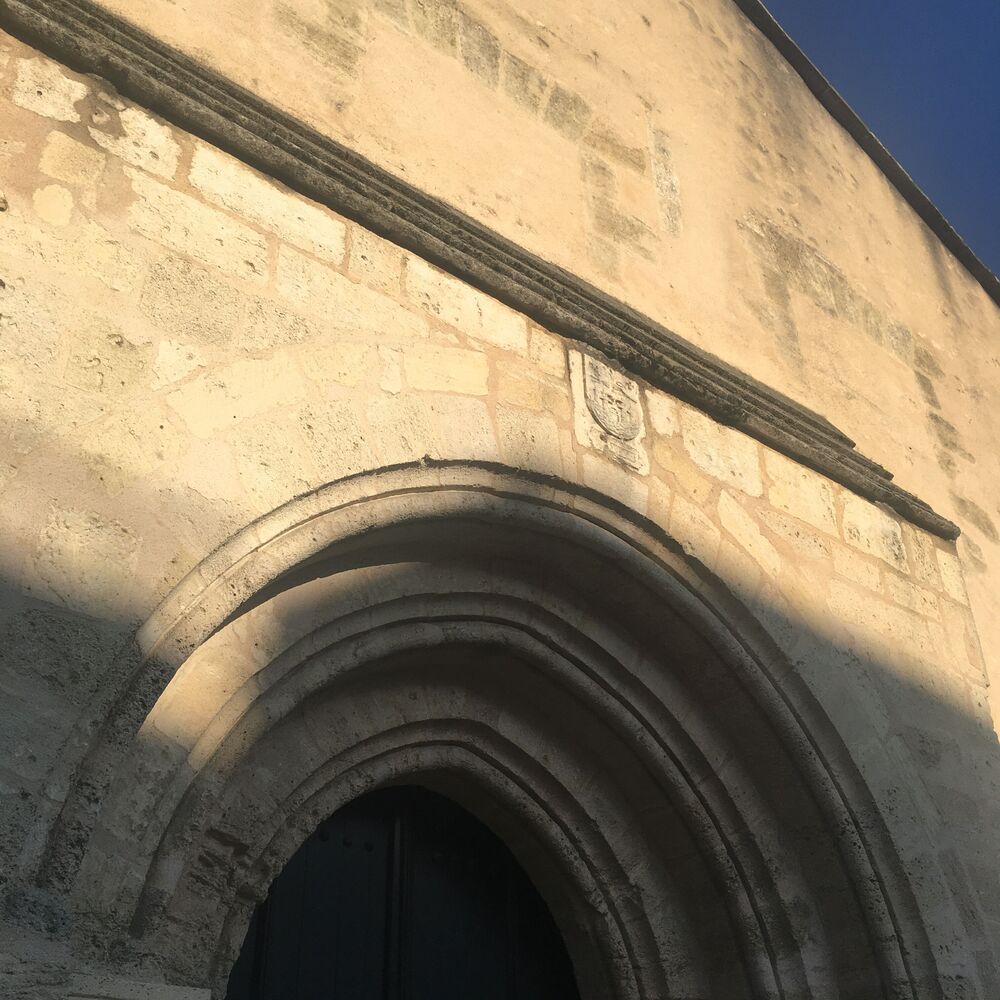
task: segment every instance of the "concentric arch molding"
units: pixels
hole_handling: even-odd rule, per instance
[[[893,484],[891,473],[855,450],[855,443],[820,415],[691,344],[659,324],[573,274],[538,257],[442,201],[423,192],[211,70],[87,0],[0,0],[0,26],[76,70],[104,77],[128,97],[294,189],[422,257],[558,333],[596,349],[622,367],[701,410],[719,422],[738,429],[872,501],[885,504],[907,520],[944,539],[957,539],[960,529],[915,496]]]

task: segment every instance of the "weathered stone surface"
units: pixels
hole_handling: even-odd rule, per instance
[[[757,523],[753,518],[728,491],[724,490],[720,494],[718,508],[720,523],[749,554],[758,565],[769,575],[773,577],[777,576],[781,569],[781,558],[771,543],[764,537]]]
[[[587,485],[607,496],[612,497],[631,509],[644,514],[648,500],[648,488],[643,481],[618,464],[594,454],[585,454],[583,460],[583,479]]]
[[[240,361],[220,370],[201,375],[167,395],[167,403],[185,422],[193,434],[204,437],[269,410],[286,407],[300,400],[306,393],[304,376],[288,357],[282,356],[256,362]]]
[[[43,148],[39,165],[40,170],[49,177],[73,185],[84,187],[93,187],[100,179],[106,163],[106,156],[99,151],[75,140],[61,132],[55,131],[50,133]]]
[[[349,270],[352,276],[373,288],[390,295],[400,295],[402,291],[401,285],[403,268],[406,255],[399,248],[361,227],[354,225],[351,229],[351,244]]]
[[[32,557],[30,572],[33,594],[69,610],[108,620],[127,619],[132,600],[129,592],[138,560],[141,541],[127,525],[89,511],[52,506]]]
[[[88,128],[89,134],[95,143],[124,162],[166,179],[174,178],[177,170],[180,148],[172,130],[145,111],[132,105],[96,113],[93,119],[95,123]]]
[[[937,554],[937,563],[945,592],[955,600],[966,605],[968,601],[960,562],[955,554],[938,547]]]
[[[469,286],[418,258],[411,258],[406,262],[405,285],[407,294],[420,308],[444,322],[468,334],[476,334],[481,330],[482,318],[480,310],[480,295]]]
[[[529,336],[529,356],[536,365],[548,374],[563,377],[566,373],[566,348],[562,339],[537,327],[532,327]]]
[[[907,571],[907,560],[899,523],[894,517],[875,505],[851,494],[845,494],[843,500],[843,531],[845,540],[858,549],[881,559],[903,572]]]
[[[711,519],[705,514],[701,508],[690,502],[681,495],[677,493],[674,497],[670,521],[670,530],[672,535],[688,553],[707,565],[713,565],[721,539],[721,533]]]
[[[12,95],[14,104],[40,115],[61,121],[80,122],[80,115],[75,106],[88,95],[87,87],[69,78],[57,64],[49,60],[40,58],[27,58],[16,60],[16,75]]]
[[[165,335],[206,344],[222,344],[229,340],[241,316],[242,302],[240,294],[211,272],[180,257],[165,256],[152,264],[143,284],[139,305],[142,314]]]
[[[43,221],[51,225],[64,226],[71,221],[73,209],[73,197],[70,191],[60,185],[52,184],[38,189],[34,192],[32,201],[35,212]]]
[[[834,567],[837,573],[850,580],[872,591],[878,591],[880,587],[880,573],[878,565],[864,558],[851,549],[840,545],[834,545],[833,550]]]
[[[832,535],[837,536],[837,526],[834,502],[834,490],[832,484],[823,477],[771,450],[764,449],[764,463],[768,479],[768,498],[771,504]]]
[[[268,254],[266,240],[250,227],[184,193],[172,189],[132,168],[126,168],[137,198],[129,210],[129,222],[134,231],[177,252],[189,255],[226,273],[255,284],[266,283],[268,270]]]
[[[403,365],[406,381],[414,389],[435,392],[455,392],[472,395],[485,395],[488,390],[489,367],[486,358],[478,352],[454,348],[445,348],[422,344],[409,347],[403,353]]]
[[[384,342],[399,342],[428,336],[427,318],[405,308],[392,298],[352,281],[333,269],[283,244],[279,249],[276,282],[278,294],[296,311],[300,310],[322,321],[324,326],[350,334],[375,336]]]
[[[554,419],[550,416],[526,411],[520,408],[499,405],[496,410],[498,446],[503,460],[513,467],[533,470],[552,475],[561,475],[563,471],[559,429]]]
[[[701,412],[685,406],[681,408],[681,424],[684,445],[690,458],[700,469],[716,479],[735,487],[749,496],[758,497],[763,493],[760,465],[759,448],[755,441],[738,432],[719,425]]]
[[[680,415],[676,400],[662,392],[646,391],[645,396],[646,405],[653,430],[659,435],[668,437],[677,434],[680,430]]]
[[[195,150],[189,176],[192,184],[211,201],[273,232],[279,237],[334,264],[340,264],[345,256],[346,224],[326,210],[280,188],[272,182],[263,178],[236,160],[208,146],[198,145]]]
[[[723,127],[706,106],[661,102],[660,76],[626,85],[604,46],[567,54],[594,30],[575,14],[572,31],[458,3],[381,3],[386,19],[341,0],[295,14],[315,30],[288,66],[323,97],[309,118],[549,260],[595,279],[589,237],[620,237],[604,288],[840,423],[969,516],[968,595],[952,551],[643,379],[697,400],[697,364],[707,364],[734,392],[717,405],[724,422],[756,414],[752,382],[693,353],[686,364],[658,351],[655,328],[516,252],[506,263],[489,260],[500,244],[485,233],[475,280],[534,266],[528,277],[551,313],[522,314],[351,223],[345,240],[332,215],[93,85],[76,92],[60,69],[44,106],[76,117],[54,127],[26,104],[5,109],[18,139],[0,146],[0,564],[13,593],[0,593],[0,868],[40,860],[52,817],[67,802],[47,873],[70,885],[87,957],[203,983],[218,917],[233,900],[263,897],[283,846],[257,863],[254,838],[303,837],[335,802],[293,816],[301,782],[362,740],[434,726],[434,747],[460,744],[472,733],[478,761],[498,743],[530,761],[532,795],[566,787],[583,812],[564,827],[592,834],[626,866],[613,894],[636,902],[622,928],[686,926],[696,962],[680,947],[635,970],[649,996],[664,991],[656,970],[668,966],[677,995],[710,996],[737,949],[711,877],[694,877],[704,852],[690,840],[650,742],[671,738],[668,713],[707,807],[721,793],[728,804],[720,824],[731,845],[774,876],[819,995],[875,995],[884,986],[871,943],[895,942],[906,927],[866,926],[858,894],[878,893],[880,878],[843,875],[841,837],[854,841],[853,815],[873,816],[923,919],[949,984],[992,996],[967,963],[990,908],[968,888],[976,859],[992,857],[994,743],[976,617],[989,624],[992,500],[962,465],[981,452],[968,408],[988,395],[992,326],[947,256],[932,271],[947,276],[948,296],[926,268],[924,241],[904,221],[875,207],[878,240],[862,238],[853,205],[874,205],[866,165],[824,129],[812,104],[767,105],[776,75],[759,47],[741,45],[743,22],[670,4],[633,21],[645,51],[682,53],[659,70],[697,92],[701,43],[712,50],[718,93],[743,94]],[[818,170],[792,132],[822,139],[824,192],[853,176],[858,197],[838,200],[838,228],[807,189]],[[784,204],[789,217],[750,236],[744,187],[724,179],[752,175],[753,206]],[[311,74],[353,38],[354,93]],[[350,778],[346,794],[450,751],[410,745],[396,771]],[[359,635],[316,657],[298,628],[359,628]],[[811,788],[802,748],[812,746],[850,780]],[[255,90],[280,71],[268,51],[239,55]],[[347,675],[404,636],[425,652]],[[141,618],[149,664],[136,654],[115,658],[109,635],[127,640]],[[451,216],[434,257],[444,261],[471,233]],[[737,149],[731,170],[701,170],[709,131],[714,148]],[[957,362],[952,324],[977,348],[975,377]],[[819,798],[866,788],[829,824]],[[420,202],[382,193],[383,218],[398,208],[420,221]],[[414,98],[378,133],[393,88]],[[0,978],[8,972],[9,919],[0,905]],[[712,41],[664,47],[689,22]],[[45,988],[66,997],[77,954]],[[515,162],[482,152],[498,137],[521,152]],[[1,103],[16,90],[21,59],[7,65]],[[600,352],[611,329],[624,345],[612,364]],[[522,670],[519,644],[536,644],[539,662]],[[452,640],[478,644],[449,669]],[[675,197],[685,174],[700,178],[683,205]],[[632,45],[628,11],[615,11],[616,29]],[[239,45],[227,4],[212,10]],[[935,465],[948,425],[952,465]],[[603,920],[600,893],[590,892],[595,926]],[[786,400],[767,426],[780,437]],[[211,60],[212,31],[193,42]],[[399,630],[378,617],[403,610]],[[837,442],[820,420],[809,433]]]

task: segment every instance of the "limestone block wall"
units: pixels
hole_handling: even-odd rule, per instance
[[[76,728],[126,668],[119,654],[160,603],[225,540],[292,499],[345,477],[388,467],[462,460],[552,477],[610,498],[676,540],[688,558],[722,583],[812,691],[864,777],[911,882],[948,997],[996,995],[999,953],[996,744],[987,698],[987,673],[959,554],[952,546],[607,364],[432,266],[304,199],[120,98],[98,79],[79,76],[7,36],[0,40],[0,571],[0,691],[4,710],[0,738],[0,868],[4,901],[0,973],[16,996],[53,996],[85,962],[73,933],[73,908],[88,890],[78,885],[74,903],[34,885],[48,835],[85,747]],[[892,327],[907,360],[914,364],[921,346]],[[774,247],[774,230],[762,222],[742,231]],[[515,99],[531,108],[530,66]],[[569,130],[575,104],[567,92],[560,126]],[[479,36],[486,54],[475,73],[490,75],[488,36]],[[962,308],[986,311],[966,286]],[[856,370],[850,382],[860,394],[872,381]],[[917,424],[899,420],[894,433],[908,436]],[[629,159],[609,138],[604,155]],[[669,221],[672,181],[661,182]],[[697,296],[702,308],[714,310],[713,295]]]
[[[1000,316],[996,304],[945,249],[863,151],[812,96],[796,73],[731,0],[605,3],[598,0],[557,0],[520,4],[481,0],[371,0],[198,2],[103,0],[105,6],[538,254],[578,273],[697,344],[830,418],[903,483],[964,529],[959,548],[991,661],[1000,645],[998,465],[995,399],[1000,391]]]

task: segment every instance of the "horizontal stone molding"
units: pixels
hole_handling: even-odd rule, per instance
[[[960,529],[917,497],[893,484],[891,473],[855,450],[853,441],[821,416],[690,343],[577,276],[538,257],[443,202],[419,190],[281,110],[87,0],[0,0],[0,26],[76,70],[102,76],[128,97],[298,191],[400,245],[521,312],[547,328],[598,350],[614,363],[709,414],[720,423],[734,427],[872,501],[887,505],[907,520],[945,539],[956,539]]]

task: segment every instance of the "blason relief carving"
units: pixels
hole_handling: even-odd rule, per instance
[[[639,384],[591,355],[569,351],[570,371],[574,403],[574,424],[576,437],[580,443],[610,457],[637,473],[649,473],[649,459],[643,443],[646,431]]]

